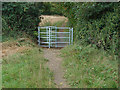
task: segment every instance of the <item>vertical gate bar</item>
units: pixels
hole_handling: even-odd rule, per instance
[[[71,38],[72,36],[71,41],[72,46],[73,44],[73,29],[72,27],[72,31]]]
[[[69,46],[70,44],[70,27],[69,29]]]
[[[52,40],[51,38],[53,34],[52,31],[52,27],[50,27],[50,47],[52,47],[52,42],[51,44]]]
[[[47,38],[47,26],[46,28],[46,34],[45,32]]]
[[[50,47],[50,26],[49,28],[49,49]]]
[[[47,36],[48,37],[48,27],[46,27],[46,38]],[[48,42],[48,38],[47,39],[47,43]]]
[[[40,47],[40,27],[38,27],[38,44]]]
[[[57,30],[57,27],[55,27],[55,42],[57,42],[57,33],[56,34]],[[56,43],[55,47],[57,47],[57,43]]]

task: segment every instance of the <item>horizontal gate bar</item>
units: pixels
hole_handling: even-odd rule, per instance
[[[70,43],[68,42],[50,42],[53,43]]]
[[[50,41],[55,40],[57,39],[50,39]]]
[[[48,35],[41,35],[41,37],[44,36],[50,36]],[[49,35],[52,36],[56,36],[54,35]]]
[[[53,33],[71,33],[69,32],[50,32]]]
[[[39,32],[44,34],[45,33],[45,34],[48,33],[48,32]]]
[[[70,38],[68,37],[50,37],[53,38]],[[48,37],[40,37],[43,38],[50,38]]]
[[[68,27],[57,27],[57,29],[71,29]]]
[[[40,37],[43,38],[50,38],[48,37]]]
[[[53,38],[70,38],[68,37],[50,37]]]
[[[49,42],[52,43],[70,43],[68,42]],[[40,42],[43,43],[50,43],[48,42]]]
[[[44,44],[48,43],[50,42],[40,42]]]
[[[64,46],[55,46],[58,47],[66,47]],[[52,47],[52,46],[51,45],[51,47]],[[53,45],[53,47],[54,47],[54,46]]]
[[[70,29],[70,27],[59,27],[51,26],[47,26],[45,27],[40,27],[38,28],[43,29],[50,28],[51,27],[53,29]]]
[[[42,47],[49,47],[49,45],[39,45]],[[53,47],[66,47],[64,46],[50,46]]]

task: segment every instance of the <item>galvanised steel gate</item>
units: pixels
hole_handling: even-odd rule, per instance
[[[73,28],[67,27],[60,27],[50,26],[40,27],[39,25],[38,30],[38,44],[42,47],[50,47],[48,48],[53,47],[66,47],[64,46],[69,45],[73,44]]]

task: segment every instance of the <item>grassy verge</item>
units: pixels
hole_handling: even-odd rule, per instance
[[[48,60],[43,57],[43,53],[42,50],[36,47],[31,46],[29,49],[26,49],[20,52],[18,52],[16,53],[3,58],[2,71],[2,87],[5,88],[51,88],[55,87],[54,83],[53,82],[53,74],[49,69],[49,68],[45,66],[45,65]]]
[[[71,87],[80,88],[117,88],[118,86],[118,65],[117,60],[116,58],[111,56],[106,53],[104,52],[106,51],[96,49],[90,46],[86,46],[72,45],[74,46],[69,46],[61,50],[63,58],[64,56],[63,65],[65,69],[66,69],[64,78],[65,77],[66,78],[68,82]]]

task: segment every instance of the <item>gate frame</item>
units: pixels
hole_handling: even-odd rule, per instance
[[[42,37],[40,37],[40,33],[46,33],[46,35],[47,37],[46,38],[47,38],[47,42],[46,43],[48,43],[49,46],[48,46],[50,48],[52,44],[51,44],[51,39],[50,38],[51,38],[51,31],[52,31],[52,27],[55,29],[55,43],[63,43],[63,42],[57,42],[57,39],[58,37],[57,37],[57,33],[69,33],[69,37],[68,38],[69,38],[69,45],[73,45],[73,28],[70,28],[70,27],[56,27],[56,26],[44,26],[44,27],[38,26],[38,45],[41,46],[40,43],[42,42],[40,41]],[[69,32],[57,32],[57,29],[69,29]],[[40,32],[41,29],[46,29],[46,32]],[[58,47],[57,44],[55,46],[56,49]],[[65,37],[61,37],[61,38],[65,38]],[[48,34],[49,34],[49,37],[48,37]],[[49,39],[49,42],[48,42],[48,39]],[[64,42],[64,43],[66,43]],[[59,37],[60,38],[60,37]],[[64,46],[63,47],[64,47]]]

